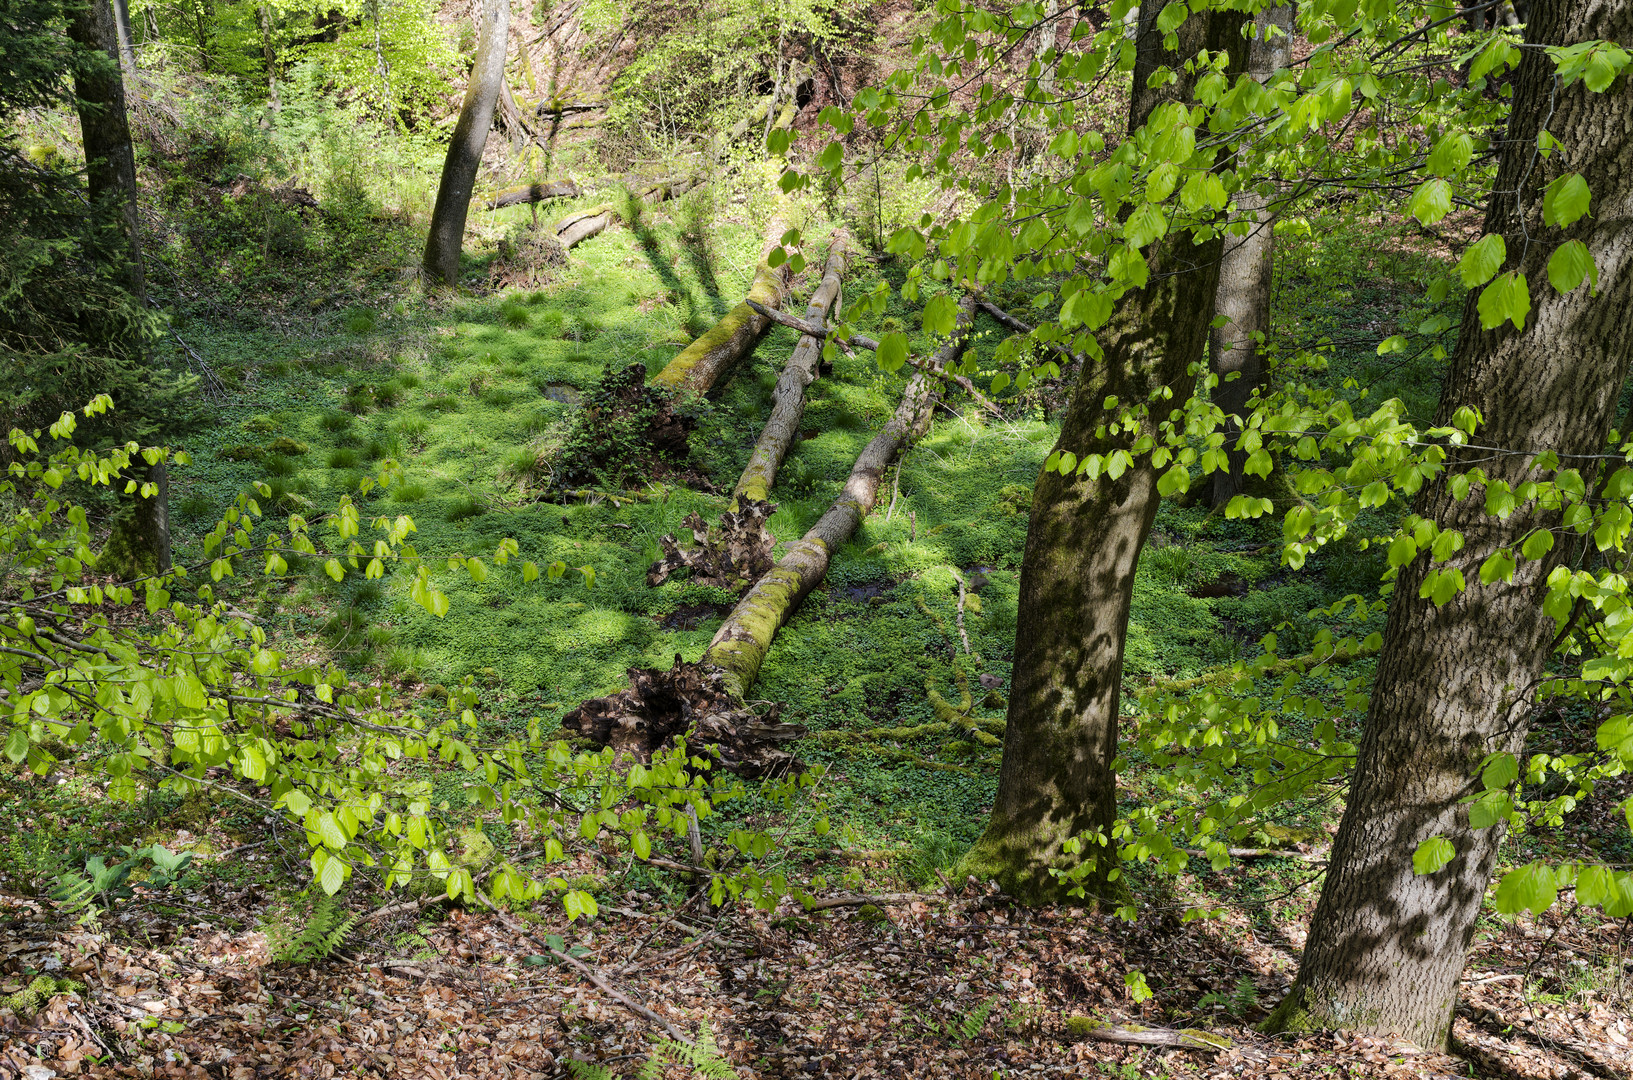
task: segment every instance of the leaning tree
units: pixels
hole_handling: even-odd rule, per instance
[[[462,107],[448,146],[421,265],[428,281],[448,286],[458,285],[462,245],[469,206],[503,81],[508,46],[509,0],[482,0],[479,38]]]

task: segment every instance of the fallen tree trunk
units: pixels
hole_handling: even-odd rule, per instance
[[[619,216],[613,204],[602,204],[569,216],[558,222],[555,227],[556,236],[565,250],[569,250],[577,244],[602,232]]]
[[[935,356],[923,361],[909,355],[907,363],[938,378],[954,382],[989,412],[998,417],[1004,417],[1003,410],[980,392],[968,378],[949,371]],[[832,332],[821,319],[801,319],[778,310],[765,307],[751,300],[750,306],[772,321],[798,330],[807,335],[824,338]],[[851,345],[872,351],[878,351],[879,341],[865,335],[853,333],[841,344]]]
[[[544,202],[553,199],[578,197],[583,193],[576,183],[570,180],[543,183],[537,183],[510,189],[499,194],[487,204],[490,211],[515,205]]]
[[[658,203],[677,198],[698,187],[703,183],[703,177],[696,175],[690,175],[656,181],[639,188],[634,189],[639,197],[645,202]]]
[[[805,409],[805,389],[816,379],[823,346],[822,336],[805,334],[801,338],[778,380],[773,397],[773,408],[747,465],[733,491],[733,505],[767,499],[781,463],[792,443]],[[844,241],[836,237],[830,249],[820,284],[813,294],[806,312],[807,320],[821,321],[840,296],[845,265]]]
[[[803,768],[781,745],[806,732],[803,726],[780,723],[776,705],[763,717],[743,706],[745,694],[754,681],[773,636],[825,574],[833,551],[847,542],[875,501],[884,471],[906,442],[927,430],[935,401],[934,382],[922,371],[909,380],[896,414],[859,454],[843,492],[823,517],[738,601],[698,664],[687,664],[677,655],[671,670],[629,669],[630,687],[613,695],[587,700],[562,718],[562,729],[645,759],[671,739],[684,736],[692,747],[712,747],[722,767],[749,777],[778,774]],[[937,355],[943,363],[958,359],[973,321],[973,302],[965,301],[953,336]]]
[[[780,307],[787,294],[787,262],[773,269],[768,262],[771,252],[779,246],[785,227],[780,214],[774,214],[769,224],[761,257],[747,299],[733,308],[712,328],[679,353],[653,379],[657,385],[676,391],[685,390],[701,395],[707,392],[722,373],[754,349],[773,321],[763,312]]]
[[[773,637],[805,597],[825,575],[833,552],[847,542],[875,503],[884,470],[907,442],[922,435],[929,425],[935,400],[934,386],[927,372],[921,370],[910,379],[895,415],[858,456],[840,497],[799,542],[792,544],[773,568],[740,600],[715,635],[700,664],[722,671],[728,691],[741,699],[754,681]],[[951,338],[930,362],[942,366],[958,359],[973,323],[973,300],[962,300],[957,326]]]

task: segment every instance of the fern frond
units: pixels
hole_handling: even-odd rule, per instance
[[[331,896],[323,896],[302,911],[294,905],[277,913],[267,928],[270,958],[274,963],[308,963],[326,958],[341,946],[360,920],[360,916],[343,908]]]
[[[609,1068],[601,1064],[568,1059],[567,1064],[568,1073],[576,1080],[616,1080]]]

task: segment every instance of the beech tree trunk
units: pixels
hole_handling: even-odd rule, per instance
[[[125,243],[119,274],[123,286],[142,304],[146,299],[137,209],[137,178],[120,65],[121,41],[112,1],[97,0],[73,13],[68,26],[69,36],[79,45],[104,53],[111,61],[101,72],[79,74],[75,88],[87,167],[88,194],[95,210],[116,216]],[[130,479],[155,485],[155,493],[148,497],[137,496],[117,523],[108,547],[115,551],[127,577],[141,577],[171,569],[167,467],[163,461],[148,466],[139,461],[130,469]]]
[[[1157,470],[1144,454],[1117,478],[1043,471],[1036,482],[1021,577],[1011,692],[997,798],[987,826],[958,871],[997,881],[1006,892],[1026,902],[1073,902],[1062,883],[1048,872],[1094,858],[1093,869],[1084,886],[1090,900],[1121,891],[1106,879],[1118,860],[1090,849],[1077,857],[1062,850],[1067,839],[1099,828],[1108,840],[1115,816],[1118,719],[1123,656],[1136,565],[1159,503]],[[1100,337],[1104,359],[1083,366],[1056,448],[1083,455],[1129,448],[1137,432],[1096,435],[1122,412],[1104,407],[1108,394],[1127,404],[1145,403],[1164,386],[1171,391],[1167,407],[1179,408],[1192,396],[1212,313],[1222,238],[1196,245],[1184,232],[1148,248],[1149,284],[1125,294]],[[1168,54],[1154,25],[1162,0],[1142,0],[1129,130],[1136,132],[1159,103],[1190,98],[1193,77],[1184,73],[1184,61],[1202,49],[1230,51],[1234,72],[1243,68],[1242,13],[1193,14],[1178,30],[1178,51]],[[1179,78],[1155,90],[1146,82],[1159,63],[1179,73]]]
[[[1265,373],[1263,351],[1255,336],[1270,332],[1270,307],[1274,267],[1273,196],[1245,189],[1237,194],[1236,205],[1241,219],[1254,223],[1250,232],[1240,237],[1226,237],[1216,293],[1216,314],[1228,320],[1209,334],[1210,369],[1219,379],[1211,398],[1227,417],[1225,428],[1229,468],[1216,471],[1212,476],[1211,504],[1220,509],[1244,489],[1247,452],[1234,449],[1242,425],[1229,417],[1246,417],[1249,398],[1263,385]],[[1249,73],[1262,84],[1291,62],[1292,5],[1285,4],[1262,11],[1256,17],[1257,35],[1249,50]]]
[[[1277,1029],[1340,1027],[1408,1039],[1431,1049],[1446,1046],[1467,950],[1502,837],[1502,825],[1473,831],[1461,798],[1478,790],[1477,770],[1489,752],[1520,752],[1526,739],[1535,682],[1544,670],[1556,624],[1539,609],[1545,580],[1569,545],[1556,545],[1551,558],[1519,562],[1512,584],[1479,585],[1479,566],[1490,554],[1535,530],[1560,527],[1561,513],[1526,502],[1504,521],[1485,513],[1481,484],[1459,501],[1448,490],[1449,477],[1476,467],[1513,486],[1542,476],[1532,468],[1533,453],[1554,450],[1565,468],[1592,469],[1594,462],[1571,458],[1602,450],[1633,355],[1633,83],[1625,72],[1603,94],[1557,84],[1551,62],[1540,47],[1527,49],[1516,74],[1511,116],[1484,229],[1506,237],[1509,269],[1525,273],[1533,306],[1524,328],[1481,329],[1475,288],[1467,298],[1459,342],[1443,386],[1436,424],[1447,424],[1458,406],[1474,406],[1484,418],[1474,441],[1507,450],[1457,453],[1417,500],[1416,512],[1465,535],[1465,547],[1439,569],[1460,568],[1469,587],[1440,608],[1418,594],[1429,566],[1427,554],[1402,568],[1394,590],[1355,773],[1294,988],[1269,1021]],[[1535,46],[1569,45],[1592,39],[1633,40],[1633,0],[1537,0],[1526,35]],[[1547,283],[1546,261],[1561,242],[1573,239],[1586,243],[1598,268],[1599,296],[1582,286],[1562,296]],[[1562,230],[1542,222],[1543,190],[1553,179],[1580,172],[1592,191],[1593,212]],[[1457,856],[1436,874],[1415,875],[1412,856],[1420,842],[1437,834],[1452,840]],[[1564,146],[1547,158],[1534,153],[1544,127]]]
[[[508,0],[483,0],[481,32],[460,115],[450,140],[432,216],[422,265],[428,280],[449,286],[458,285],[462,242],[470,201],[501,89],[507,52],[509,11]]]
[[[802,600],[824,577],[833,553],[849,540],[874,504],[885,469],[905,445],[928,430],[936,397],[937,377],[922,369],[909,380],[896,414],[859,454],[840,496],[801,540],[789,546],[774,566],[742,597],[717,632],[701,663],[722,670],[726,686],[740,701],[754,681],[775,633],[787,622]],[[953,335],[932,360],[931,366],[949,367],[961,355],[973,322],[973,300],[962,300],[959,317]]]
[[[767,499],[781,463],[793,441],[804,413],[806,388],[816,379],[823,346],[821,339],[808,334],[801,337],[777,382],[773,397],[773,408],[746,467],[733,491],[733,504]],[[806,319],[821,322],[840,296],[845,262],[845,250],[842,238],[836,237],[829,251],[822,278],[807,307]]]
[[[714,326],[679,353],[654,378],[655,384],[673,390],[685,390],[700,395],[705,394],[725,371],[752,351],[771,324],[771,320],[752,309],[748,302],[752,300],[770,308],[780,307],[787,294],[787,262],[773,269],[767,261],[772,250],[778,246],[786,226],[780,215],[773,215],[768,225],[763,249],[747,299],[730,310]]]

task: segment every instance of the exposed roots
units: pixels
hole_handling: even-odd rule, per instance
[[[694,545],[683,547],[672,533],[664,536],[659,541],[664,553],[647,571],[647,584],[654,588],[678,570],[688,569],[694,583],[739,591],[746,589],[772,568],[775,539],[765,524],[776,509],[776,505],[766,501],[751,500],[721,515],[719,528],[711,539],[709,525],[698,513],[689,514],[683,523],[692,533]]]
[[[630,687],[606,697],[586,701],[563,717],[562,728],[647,761],[655,751],[682,736],[693,749],[707,748],[725,769],[748,778],[803,770],[805,766],[781,746],[806,733],[804,726],[781,723],[775,704],[764,716],[757,715],[729,695],[719,671],[683,661],[678,654],[670,670],[630,668]]]

